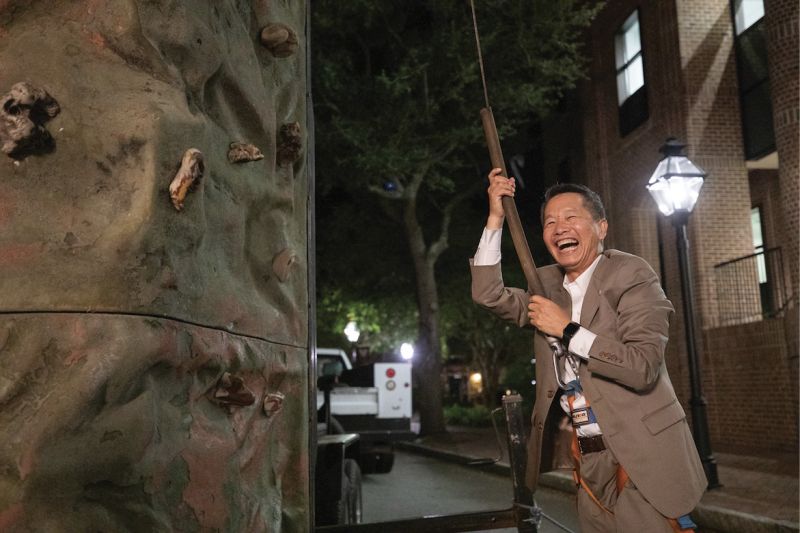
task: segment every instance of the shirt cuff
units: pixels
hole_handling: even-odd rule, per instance
[[[477,250],[473,259],[473,265],[478,266],[489,266],[499,264],[501,257],[502,229],[492,230],[484,228]]]
[[[568,347],[569,351],[587,360],[590,358],[589,351],[597,335],[583,327],[581,327],[572,338]]]

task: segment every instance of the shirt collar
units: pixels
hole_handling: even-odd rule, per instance
[[[591,265],[577,278],[571,283],[565,273],[563,283],[564,289],[572,286],[577,288],[584,293],[588,288],[592,276],[598,264],[602,254],[598,254],[598,255]]]

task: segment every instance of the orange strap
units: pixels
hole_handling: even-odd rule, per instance
[[[629,478],[628,474],[624,469],[620,463],[618,466],[616,477],[616,487],[619,495],[622,491]]]

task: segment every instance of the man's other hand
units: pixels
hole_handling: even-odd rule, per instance
[[[530,318],[530,323],[541,332],[552,337],[561,338],[564,328],[570,323],[570,318],[568,314],[554,302],[541,296],[535,295],[530,298],[528,317]]]

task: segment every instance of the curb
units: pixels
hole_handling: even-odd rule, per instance
[[[701,503],[692,511],[692,517],[703,533],[720,532],[777,533],[800,533],[800,524],[742,512]],[[438,449],[418,443],[417,442],[395,442],[395,447],[402,450],[467,466],[478,458]],[[564,472],[547,472],[540,475],[539,481],[540,485],[552,489],[572,494],[576,494],[576,487],[571,475]],[[508,463],[500,462],[479,467],[483,470],[505,476],[510,475],[510,467]]]

